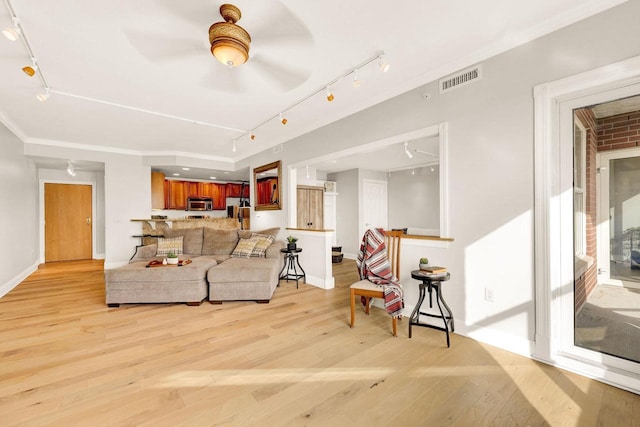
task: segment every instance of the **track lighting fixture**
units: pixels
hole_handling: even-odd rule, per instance
[[[256,136],[251,130],[250,134],[250,138],[252,141],[256,139]]]
[[[307,164],[306,169],[306,179],[310,179],[309,167]]]
[[[408,148],[408,142],[405,142],[404,145],[404,149],[405,153],[409,159],[412,159],[413,157],[413,153],[412,155]]]
[[[35,57],[31,57],[31,59],[32,65],[23,67],[22,71],[30,77],[33,77],[38,69],[37,61],[36,61]]]
[[[46,87],[44,93],[40,93],[35,97],[41,102],[45,102],[49,99],[50,95],[50,88]]]
[[[283,124],[281,125],[286,125],[288,121],[283,115],[283,113],[280,113],[279,116],[280,122]]]
[[[326,95],[327,101],[331,102],[332,101],[335,99],[334,95],[331,91],[328,85],[326,88]]]
[[[388,72],[390,67],[390,64],[385,61],[384,58],[384,54],[381,54],[379,57],[379,66],[382,72]]]
[[[68,162],[67,172],[70,176],[75,177],[76,175],[74,166],[70,160]]]
[[[232,151],[234,154],[237,150],[236,140],[234,138],[232,147]]]
[[[361,81],[358,77],[358,71],[356,68],[353,72],[353,85],[355,88],[360,87],[361,83]]]
[[[13,27],[7,27],[2,30],[2,34],[9,40],[11,41],[15,41],[20,37],[21,31],[18,23],[18,19],[17,17],[13,17],[12,19],[13,23]]]
[[[415,175],[415,169],[412,169],[411,171],[411,175]]]

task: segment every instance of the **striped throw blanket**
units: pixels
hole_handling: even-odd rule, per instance
[[[381,229],[369,229],[364,234],[359,253],[356,261],[360,279],[366,279],[375,284],[382,287],[384,294],[384,302],[385,308],[390,315],[394,317],[401,317],[404,305],[402,288],[397,278],[392,275],[390,263],[388,257],[383,233]]]

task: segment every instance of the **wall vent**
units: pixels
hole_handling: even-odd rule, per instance
[[[462,71],[443,79],[439,80],[439,87],[440,93],[444,93],[459,87],[464,86],[471,83],[476,81],[482,78],[482,69],[480,64],[471,68]]]

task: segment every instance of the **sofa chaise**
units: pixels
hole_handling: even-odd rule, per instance
[[[207,297],[211,303],[239,300],[254,300],[261,303],[269,302],[279,282],[279,273],[283,265],[283,257],[279,250],[285,247],[284,241],[275,241],[279,228],[255,232],[244,230],[221,230],[202,228],[167,229],[157,243],[139,247],[129,264],[117,268],[105,270],[106,302],[111,308],[130,303],[185,303],[198,306]],[[178,253],[181,260],[189,259],[191,263],[179,266],[146,267],[152,260],[162,261],[169,251]]]

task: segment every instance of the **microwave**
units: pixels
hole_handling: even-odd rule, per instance
[[[208,211],[213,210],[213,202],[211,198],[206,198],[188,198],[187,202],[186,211]]]

